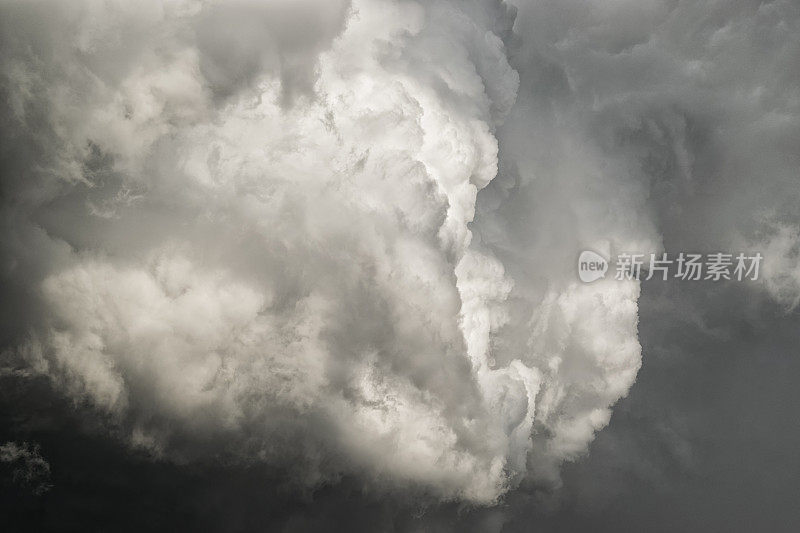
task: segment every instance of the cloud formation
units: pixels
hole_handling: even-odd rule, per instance
[[[88,401],[137,447],[177,461],[222,457],[292,466],[298,485],[315,486],[348,474],[379,490],[413,489],[436,499],[490,503],[521,482],[557,484],[559,465],[582,454],[634,381],[642,360],[637,335],[638,282],[579,283],[573,265],[581,250],[654,252],[665,247],[751,245],[768,253],[766,288],[789,306],[797,304],[796,210],[787,198],[755,223],[740,213],[764,204],[765,196],[746,187],[755,167],[741,167],[742,158],[757,158],[779,194],[789,189],[798,100],[782,90],[791,81],[777,77],[796,44],[773,19],[792,6],[779,2],[705,18],[669,2],[540,2],[513,7],[498,1],[255,1],[96,2],[2,3],[3,180],[0,243],[3,282],[11,288],[3,305],[5,354],[46,375],[74,401]],[[772,159],[747,142],[767,106],[773,119],[760,125],[777,152]],[[790,42],[775,59],[766,60],[758,39]],[[726,55],[735,46],[752,51],[748,66]],[[698,202],[704,192],[721,191],[715,202]],[[686,38],[703,41],[685,49]]]
[[[7,464],[10,470],[10,480],[15,484],[24,488],[37,496],[45,493],[53,487],[49,482],[50,472],[50,465],[41,455],[38,445],[32,445],[26,442],[19,444],[15,442],[6,442],[0,446],[0,464]]]

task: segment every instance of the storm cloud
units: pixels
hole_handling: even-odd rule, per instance
[[[0,212],[2,378],[46,384],[125,454],[174,465],[275,469],[296,494],[344,485],[377,497],[426,505],[496,505],[524,494],[558,494],[564,463],[581,459],[634,383],[643,362],[639,334],[641,284],[636,280],[580,283],[575,264],[581,251],[654,253],[759,251],[764,256],[762,277],[736,289],[787,318],[800,302],[798,179],[800,124],[800,11],[794,2],[565,1],[211,0],[120,2],[0,2],[0,109],[2,182]],[[667,320],[708,331],[684,293],[665,305]],[[730,312],[727,319],[764,331],[766,320],[754,304]],[[728,308],[729,291],[698,283],[711,311]],[[497,529],[510,519],[489,509],[484,529]]]

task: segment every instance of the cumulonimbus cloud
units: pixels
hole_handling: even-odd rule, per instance
[[[534,28],[533,42],[521,47],[512,31],[516,11],[501,1],[247,1],[4,3],[2,9],[3,174],[2,245],[4,280],[16,289],[4,308],[12,351],[75,400],[88,400],[136,445],[175,460],[224,456],[289,465],[300,484],[313,485],[350,473],[379,488],[413,487],[439,498],[490,503],[525,478],[557,482],[559,464],[582,453],[610,416],[610,408],[632,385],[641,361],[637,332],[638,282],[601,281],[584,286],[571,268],[581,249],[655,251],[662,247],[651,187],[637,162],[636,146],[603,143],[605,128],[655,128],[651,141],[665,143],[679,168],[690,169],[691,154],[679,148],[687,127],[680,116],[663,111],[653,123],[636,121],[654,108],[603,100],[607,78],[590,91],[584,78],[609,54],[624,68],[638,62],[635,42],[609,42],[601,24],[554,43],[540,20],[559,20],[559,8],[543,2],[539,20],[523,5],[518,23]],[[15,315],[9,306],[23,300],[27,311]],[[664,15],[654,5],[646,20]]]

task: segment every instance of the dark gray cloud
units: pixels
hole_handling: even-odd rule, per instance
[[[40,495],[48,491],[52,487],[49,483],[50,466],[46,460],[41,456],[39,446],[35,444],[10,442],[0,445],[0,463],[4,463],[3,469],[7,471],[5,477],[9,478],[13,484],[36,495]]]

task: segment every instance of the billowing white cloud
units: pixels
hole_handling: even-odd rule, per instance
[[[490,503],[524,479],[557,484],[559,464],[582,454],[634,381],[641,361],[637,332],[638,283],[607,280],[581,285],[573,268],[580,250],[650,252],[663,248],[661,223],[680,205],[691,211],[701,160],[692,149],[692,121],[701,120],[677,105],[702,107],[727,79],[710,58],[683,58],[678,31],[669,27],[669,3],[539,2],[521,7],[514,36],[514,9],[499,1],[252,1],[98,2],[85,0],[69,4],[9,2],[2,4],[3,153],[2,274],[28,309],[15,319],[14,352],[77,401],[88,400],[136,445],[177,461],[222,456],[288,465],[300,485],[316,485],[348,473],[381,490],[412,488],[438,498]],[[699,98],[665,78],[712,84]]]

